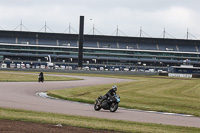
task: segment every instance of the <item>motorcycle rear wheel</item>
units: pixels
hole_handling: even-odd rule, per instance
[[[112,103],[110,107],[110,112],[115,112],[118,108],[118,103]]]

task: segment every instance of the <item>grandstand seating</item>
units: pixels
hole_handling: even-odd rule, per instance
[[[84,41],[84,47],[105,48],[131,49],[150,50],[170,51],[174,51],[193,52],[199,52],[200,50],[200,46],[191,45],[187,44],[182,45],[182,44],[177,45],[171,44],[159,44],[141,43],[137,43],[139,44],[128,42],[120,42],[102,41],[90,41],[86,40],[88,41]],[[20,37],[22,38],[8,37],[0,37],[0,42],[3,43],[12,43],[12,44],[17,42],[19,44],[34,44],[38,43],[38,45],[49,45],[58,46],[56,45],[63,46],[71,46],[76,47],[78,46],[77,41],[78,40],[65,40],[59,39],[61,40],[51,39],[40,39],[36,40],[35,38],[26,38]]]
[[[119,48],[122,49],[138,49],[138,45],[134,43],[119,43]]]
[[[177,51],[177,49],[176,45],[170,44],[160,44],[158,45],[159,49],[157,50],[166,51]]]
[[[18,38],[18,43],[23,44],[36,44],[36,39],[32,38]]]
[[[110,60],[111,63],[136,63],[139,61],[143,63],[147,63],[151,62],[159,64],[161,62],[166,65],[171,63],[172,64],[179,64],[183,62],[182,60],[187,59],[194,61],[193,63],[199,63],[199,54],[193,52],[200,52],[200,41],[198,40],[169,39],[149,38],[125,37],[111,36],[89,35],[84,35],[84,40],[83,44],[84,50],[84,60],[91,59],[97,59],[99,64],[100,63]],[[61,58],[72,58],[73,55],[77,60],[78,46],[78,34],[70,34],[48,33],[27,32],[5,31],[0,32],[0,43],[9,43],[15,45],[1,44],[1,52],[7,52],[5,53],[1,53],[1,55],[17,57],[15,56],[31,56],[35,58],[39,56],[45,56],[48,54],[55,58],[55,60],[59,61],[64,59]],[[19,45],[19,47],[15,44],[30,44],[30,46],[27,45]],[[31,46],[32,45],[47,45],[45,46]],[[53,46],[66,46],[64,47],[51,47]],[[69,48],[74,47],[76,48]],[[97,49],[102,48],[104,49]]]
[[[175,63],[180,62],[178,60],[174,60],[164,59],[160,59],[160,62],[170,62]]]
[[[12,37],[0,37],[0,42],[3,43],[16,43],[16,38]]]
[[[124,57],[120,58],[120,60],[133,61],[131,60],[138,61],[138,58],[130,58],[132,59],[128,58],[122,58]]]
[[[71,47],[69,46],[73,47],[77,47],[78,45],[77,46],[77,41],[75,40],[59,40],[59,45],[62,46],[67,46]]]
[[[97,59],[99,57],[97,56],[87,56],[87,59]]]
[[[117,48],[117,43],[115,42],[107,42],[99,41],[99,48]]]
[[[194,45],[178,45],[179,49],[179,51],[192,52],[197,52],[197,51]]]
[[[150,44],[139,44],[139,49],[144,50],[157,50],[156,45],[157,44],[152,44],[148,43]]]
[[[50,39],[38,39],[38,44],[41,45],[56,45],[56,40]]]
[[[99,57],[99,59],[110,60],[116,59],[116,57]]]
[[[95,41],[84,41],[84,42],[83,46],[86,47],[92,47],[97,48],[97,42]]]
[[[86,40],[88,41],[84,41],[84,47],[105,48],[131,49],[150,50],[170,51],[174,51],[191,52],[199,52],[200,50],[200,46],[198,45],[181,44],[177,45],[171,44],[153,44],[141,43],[139,44],[127,42],[115,42],[107,41],[109,42],[103,41],[90,41]],[[78,46],[77,41],[78,40],[64,40],[46,39],[38,39],[38,41],[37,43],[35,38],[23,38],[5,37],[0,37],[0,42],[3,43],[12,43],[12,44],[17,42],[19,44],[34,44],[39,43],[37,44],[40,45],[50,45],[57,46],[55,45],[64,46],[71,46],[76,47]]]
[[[155,59],[145,58],[140,58],[140,61],[151,62],[157,61]]]
[[[200,52],[200,45],[196,45],[197,52]]]

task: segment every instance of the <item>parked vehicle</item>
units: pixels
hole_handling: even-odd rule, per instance
[[[64,70],[66,67],[61,65],[61,67],[60,68]]]
[[[41,70],[42,69],[45,69],[46,68],[45,65],[40,65]]]
[[[10,66],[10,68],[15,68],[16,67],[14,63],[11,63]]]
[[[26,64],[26,68],[29,68],[27,69],[31,68],[30,64]]]
[[[17,68],[21,68],[21,64],[17,64]]]
[[[2,63],[1,66],[1,68],[7,68],[7,64],[6,63]]]
[[[96,97],[96,101],[94,105],[94,109],[97,111],[98,111],[102,108],[105,110],[110,110],[110,112],[114,112],[118,109],[118,105],[120,101],[120,99],[119,95],[116,94],[112,97],[107,97],[109,98],[101,102],[101,99],[104,97],[100,95],[97,99]]]
[[[21,64],[21,68],[24,69],[26,68],[25,64]]]

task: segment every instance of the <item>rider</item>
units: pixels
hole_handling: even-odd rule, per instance
[[[106,100],[108,97],[111,97],[115,95],[117,90],[117,86],[115,85],[113,85],[112,88],[113,89],[111,89],[105,94],[101,100],[101,103],[102,105],[102,101]]]
[[[40,72],[39,76],[38,77],[38,81],[42,80],[43,82],[44,78],[43,72]]]

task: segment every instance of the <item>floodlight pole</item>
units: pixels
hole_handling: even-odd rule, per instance
[[[47,28],[46,24],[46,20],[45,23],[45,33],[46,31],[46,26]]]
[[[83,36],[84,28],[84,16],[80,16],[80,20],[79,33],[79,38],[78,36],[79,43],[79,47],[78,62],[78,67],[81,68],[82,68],[82,63],[83,65],[82,61],[83,63],[83,44],[84,34]]]
[[[20,31],[22,31],[22,21],[21,19],[20,27]]]
[[[93,36],[95,33],[95,28],[93,23]]]
[[[142,37],[142,26],[140,26],[140,37]]]
[[[117,24],[116,36],[118,36],[118,26]]]
[[[165,38],[165,28],[164,26],[163,38]]]
[[[71,33],[71,29],[70,28],[71,28],[71,24],[69,23],[69,35]]]
[[[189,37],[189,29],[187,29],[187,40]]]

